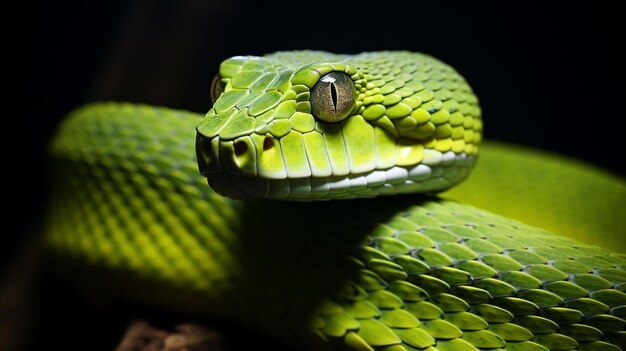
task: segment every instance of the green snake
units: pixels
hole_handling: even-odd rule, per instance
[[[210,89],[214,104],[204,118],[190,112],[126,103],[96,103],[79,108],[65,119],[50,146],[52,195],[43,239],[52,266],[79,285],[87,282],[127,298],[232,320],[300,349],[397,350],[626,350],[626,255],[582,242],[617,246],[626,226],[615,209],[625,207],[626,189],[623,180],[564,158],[495,142],[481,142],[483,125],[478,100],[467,83],[454,69],[429,55],[407,52],[374,52],[348,56],[312,51],[279,52],[261,57],[237,56],[223,61]],[[535,226],[545,225],[549,229],[578,239],[566,238]],[[476,164],[476,174],[457,187]],[[517,219],[511,219],[471,205],[465,201]],[[585,201],[597,201],[595,206],[582,206]]]

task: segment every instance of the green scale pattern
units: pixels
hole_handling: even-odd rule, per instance
[[[200,117],[188,112],[167,110],[128,104],[100,104],[87,106],[77,111],[64,123],[59,134],[51,146],[53,179],[49,220],[45,241],[57,255],[86,259],[89,265],[109,267],[113,270],[129,271],[141,278],[150,279],[154,276],[167,280],[175,286],[211,293],[220,289],[211,289],[232,278],[222,274],[219,264],[235,265],[228,258],[229,246],[235,238],[233,233],[238,219],[236,211],[240,203],[229,201],[206,189],[206,183],[199,177],[193,154],[193,127]],[[146,118],[134,118],[139,114]]]
[[[430,166],[442,166],[445,179],[427,190],[440,190],[454,185],[467,176],[477,154],[482,136],[481,111],[476,97],[467,83],[453,68],[438,60],[424,54],[407,52],[374,52],[355,55],[338,55],[325,52],[276,52],[263,56],[238,56],[226,60],[221,64],[219,72],[224,90],[197,128],[198,133],[206,140],[208,151],[201,152],[201,160],[212,172],[223,171],[231,175],[280,180],[338,177],[349,175],[365,175],[375,170],[385,170],[397,166],[410,168],[421,163]],[[328,72],[344,72],[353,80],[356,90],[355,105],[349,117],[339,123],[326,123],[315,118],[311,112],[310,89]],[[281,198],[281,194],[268,194],[256,182],[246,188],[245,179],[236,179],[254,198]],[[455,164],[445,160],[444,153],[467,156],[469,160]],[[327,197],[312,190],[301,198]],[[375,188],[367,185],[361,192],[364,196]],[[340,193],[328,197],[349,197]],[[442,176],[433,172],[433,178]]]
[[[323,307],[317,326],[322,334],[335,343],[337,338],[358,350],[492,350],[619,350],[625,346],[626,290],[626,255],[610,253],[603,249],[586,245],[462,204],[442,201],[412,207],[380,225],[370,234],[357,259],[360,278],[342,295]]]
[[[116,291],[131,299],[221,316],[266,332],[301,349],[404,350],[626,350],[626,256],[584,244],[456,202],[429,197],[405,196],[323,203],[251,202],[231,201],[212,192],[198,173],[193,150],[194,126],[201,117],[192,113],[127,104],[97,104],[78,109],[65,121],[51,146],[54,176],[49,219],[43,239],[53,267],[80,286],[91,282],[100,289]]]

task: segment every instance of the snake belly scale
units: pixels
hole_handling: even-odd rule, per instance
[[[426,194],[450,188],[467,176],[481,149],[499,149],[499,144],[481,144],[481,111],[469,86],[451,67],[425,55],[403,52],[367,53],[353,56],[304,51],[276,53],[262,57],[236,57],[222,62],[214,106],[204,118],[194,113],[135,104],[99,103],[79,108],[67,117],[50,145],[52,192],[43,241],[54,268],[80,285],[89,280],[132,299],[226,318],[259,330],[300,349],[397,350],[626,350],[626,255],[569,239],[463,203]],[[232,200],[219,194],[240,198],[270,198],[301,201]],[[356,198],[344,201],[302,201]]]

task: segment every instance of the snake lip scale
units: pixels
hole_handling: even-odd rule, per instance
[[[449,188],[451,184],[458,183],[466,177],[475,162],[475,157],[462,154],[457,156],[449,152],[442,164],[433,164],[429,165],[421,164],[409,168],[403,167],[394,167],[383,170],[375,170],[366,174],[352,174],[344,176],[299,178],[291,179],[266,179],[250,176],[234,174],[222,171],[207,170],[202,162],[199,165],[200,173],[207,178],[208,182],[216,192],[235,199],[272,198],[284,200],[292,200],[307,201],[337,199],[369,198],[387,194],[393,195],[406,193],[425,192],[437,192]],[[455,164],[459,169],[444,175],[444,166]],[[350,193],[350,189],[358,191],[354,194]]]

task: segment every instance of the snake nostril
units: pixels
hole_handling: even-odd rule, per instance
[[[263,150],[266,151],[270,149],[274,146],[274,140],[270,138],[266,138],[263,143]]]
[[[245,142],[241,141],[239,141],[235,143],[234,148],[235,154],[238,156],[240,156],[244,154],[248,151],[248,146]]]

